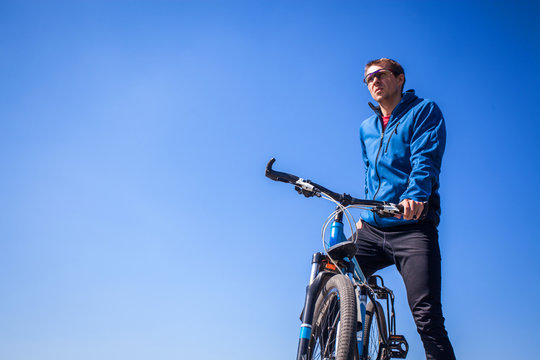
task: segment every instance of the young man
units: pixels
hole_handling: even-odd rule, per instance
[[[404,215],[399,218],[383,218],[371,213],[357,223],[357,259],[367,277],[380,269],[395,264],[405,283],[409,305],[425,348],[426,359],[456,359],[444,325],[441,302],[441,262],[437,227],[440,215],[439,176],[445,144],[445,127],[442,113],[434,102],[417,97],[412,89],[402,94],[405,78],[404,69],[394,60],[384,58],[368,62],[365,68],[365,82],[373,98],[379,106],[369,103],[375,114],[363,122],[360,129],[360,137],[365,170],[365,198],[400,203],[404,208]],[[426,205],[427,217],[419,219]]]

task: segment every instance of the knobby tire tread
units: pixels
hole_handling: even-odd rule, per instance
[[[317,339],[315,337],[320,329],[316,328],[322,325],[321,321],[328,309],[329,302],[336,301],[336,295],[338,294],[337,300],[339,301],[339,341],[337,345],[337,352],[335,355],[335,360],[354,360],[354,349],[356,345],[356,333],[357,315],[356,298],[354,288],[348,277],[340,274],[330,278],[324,286],[317,299],[314,312],[312,335],[310,343],[308,360],[312,358]]]

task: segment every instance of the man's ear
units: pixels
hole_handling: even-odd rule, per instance
[[[400,74],[397,76],[399,83],[400,81],[400,85],[403,86],[405,79],[404,74]]]

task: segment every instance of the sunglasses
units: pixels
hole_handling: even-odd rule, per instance
[[[380,69],[366,75],[364,79],[364,83],[369,86],[377,77],[380,81],[381,80],[388,77],[391,74],[395,74],[392,70],[386,69]]]

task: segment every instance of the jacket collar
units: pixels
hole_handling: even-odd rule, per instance
[[[403,111],[404,108],[407,108],[410,103],[411,103],[418,98],[415,94],[415,90],[411,89],[403,93],[400,102],[396,106],[392,112],[392,115],[396,115]],[[380,108],[380,106],[376,106],[374,105],[370,102],[368,102],[368,104],[373,111],[374,111],[377,116],[382,118],[382,114]]]

